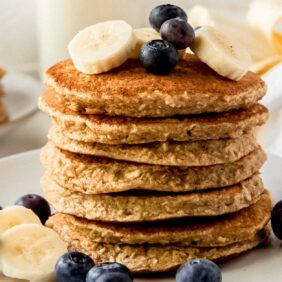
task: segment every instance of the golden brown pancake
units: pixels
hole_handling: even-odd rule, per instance
[[[184,246],[209,247],[225,246],[234,243],[250,239],[260,230],[266,226],[270,219],[272,204],[268,192],[264,192],[256,203],[247,208],[241,210],[237,212],[213,218],[183,218],[176,220],[147,223],[130,224],[116,223],[110,223],[95,221],[91,221],[71,215],[62,213],[58,213],[49,218],[48,225],[54,226],[58,225],[61,229],[66,225],[80,231],[81,238],[89,238],[96,243],[125,244],[135,245],[136,244],[155,244],[162,245],[175,244]]]
[[[116,160],[72,153],[58,148],[50,141],[41,151],[41,161],[47,173],[60,185],[70,190],[87,194],[95,194],[119,192],[130,190],[136,190],[140,189],[173,192],[183,192],[228,186],[238,183],[250,177],[254,174],[259,171],[266,159],[266,155],[260,147],[251,152],[250,154],[232,163],[201,167],[181,167],[169,166],[149,165]]]
[[[83,220],[78,219],[68,215],[58,214],[49,218],[47,225],[55,230],[66,243],[70,251],[78,251],[83,252],[91,256],[96,263],[109,262],[119,262],[128,266],[133,273],[164,272],[174,270],[181,264],[190,259],[201,258],[205,258],[213,260],[223,260],[231,256],[237,255],[253,248],[257,246],[268,238],[270,234],[270,227],[267,223],[270,217],[271,202],[267,191],[256,204],[235,214],[220,218],[215,219],[209,223],[202,225],[198,223],[187,226],[185,231],[184,223],[180,223],[180,226],[173,227],[173,223],[168,227],[168,222],[153,223],[156,227],[147,228],[140,226],[122,226],[114,227],[111,225]],[[135,243],[139,239],[141,240]]]
[[[265,83],[256,74],[249,72],[239,81],[232,81],[220,76],[206,65],[198,60],[195,56],[191,55],[180,61],[174,70],[168,75],[163,76],[147,73],[139,60],[129,60],[118,68],[99,75],[87,75],[77,71],[71,60],[61,61],[46,71],[45,84],[49,90],[54,91],[63,97],[69,109],[89,114],[100,114],[145,117],[163,117],[167,116],[196,114],[214,112],[222,112],[249,106],[254,104],[265,95],[266,89]]]
[[[96,194],[90,195],[71,191],[62,187],[52,180],[49,175],[45,175],[41,180],[42,189],[45,197],[58,212],[66,213],[91,220],[111,222],[137,222],[161,220],[172,218],[176,218],[198,216],[215,216],[234,212],[247,207],[257,202],[264,191],[264,186],[260,177],[256,175],[238,184],[224,188],[201,191],[202,192],[178,193],[174,193],[150,191],[130,191],[121,193],[103,194]]]
[[[97,264],[105,262],[118,262],[125,265],[134,273],[150,273],[175,271],[179,266],[189,260],[200,258],[204,258],[216,261],[222,261],[241,254],[258,246],[269,238],[270,234],[270,227],[266,226],[250,239],[221,247],[217,247],[203,248],[186,246],[170,245],[163,246],[157,245],[138,245],[95,243],[88,239],[88,237],[84,238],[79,237],[79,233],[75,233],[79,230],[73,230],[70,228],[66,228],[63,230],[59,227],[54,229],[66,243],[69,251],[78,251],[88,254]]]
[[[186,116],[181,116],[170,118],[146,118],[114,117],[103,115],[86,115],[75,112],[68,109],[66,103],[61,97],[53,92],[47,92],[40,97],[39,104],[40,109],[51,117],[54,125],[62,130],[66,136],[77,141],[90,142],[94,142],[110,144],[135,144],[155,142],[157,141],[162,142],[171,140],[178,141],[202,140],[228,138],[236,138],[250,131],[255,127],[260,126],[265,123],[268,117],[268,111],[264,106],[257,104],[244,109],[235,110],[223,113],[216,113]]]
[[[257,141],[253,134],[249,133],[235,139],[206,140],[189,142],[176,142],[172,141],[164,142],[158,142],[134,145],[131,144],[111,145],[100,143],[80,142],[66,137],[60,129],[53,126],[49,132],[48,137],[57,147],[71,152],[108,158],[149,164],[173,166],[206,166],[218,164],[223,164],[236,161],[247,155],[258,147]]]

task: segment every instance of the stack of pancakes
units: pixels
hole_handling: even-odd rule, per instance
[[[0,68],[0,123],[5,121],[7,118],[7,113],[3,102],[4,98],[4,93],[3,88],[1,82],[1,80],[5,74],[5,73],[4,69]]]
[[[255,247],[268,238],[271,201],[258,172],[267,158],[253,135],[253,129],[264,124],[268,116],[268,109],[257,103],[266,93],[265,84],[258,76],[250,72],[237,82],[223,78],[192,56],[187,56],[185,60],[181,60],[175,69],[166,77],[147,73],[137,60],[130,60],[118,68],[104,74],[90,75],[79,73],[70,60],[61,62],[47,70],[45,82],[48,90],[40,99],[40,108],[51,117],[53,125],[49,133],[49,142],[42,150],[41,159],[46,171],[42,179],[42,187],[46,198],[58,212],[49,219],[47,225],[57,231],[66,242],[70,250],[82,251],[92,256],[95,262],[116,261],[125,264],[134,272],[161,272],[173,270],[188,259],[200,257],[217,260],[239,254]]]

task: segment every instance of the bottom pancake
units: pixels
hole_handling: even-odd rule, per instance
[[[217,247],[193,247],[178,245],[136,245],[120,244],[98,243],[94,242],[88,237],[79,237],[80,231],[73,229],[69,226],[51,226],[61,237],[67,244],[69,251],[77,251],[85,253],[92,257],[95,263],[110,262],[118,262],[124,264],[134,273],[168,272],[175,270],[182,264],[189,259],[202,258],[213,260],[223,260],[236,255],[240,254],[256,247],[263,242],[266,241],[270,234],[270,227],[268,226],[260,230],[250,239],[225,246]]]
[[[199,247],[215,247],[224,246],[242,241],[251,240],[257,232],[266,226],[270,219],[272,204],[269,193],[265,191],[257,203],[238,212],[217,217],[212,218],[208,217],[198,218],[186,218],[176,219],[165,221],[127,224],[129,223],[108,223],[96,221],[91,221],[71,215],[62,213],[58,213],[49,218],[48,224],[54,228],[69,228],[72,230],[77,230],[76,233],[82,238],[89,238],[93,243],[126,244],[133,245],[140,244],[177,245]]]
[[[180,265],[189,259],[202,258],[213,260],[222,260],[240,254],[257,246],[268,238],[270,234],[269,220],[272,206],[269,193],[265,191],[258,202],[250,207],[236,213],[214,218],[191,218],[189,223],[187,217],[177,220],[148,223],[129,224],[107,223],[90,221],[70,215],[58,213],[49,218],[46,225],[56,231],[66,243],[70,251],[79,251],[90,255],[96,263],[109,262],[119,262],[126,265],[135,273],[167,272],[174,270]]]

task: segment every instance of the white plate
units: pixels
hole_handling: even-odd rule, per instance
[[[230,261],[220,265],[223,270],[223,282],[282,282],[282,243],[273,237],[270,244],[250,252]],[[39,179],[43,172],[42,168],[39,161],[39,151],[33,151],[13,156],[0,160],[0,205],[5,206],[14,203],[16,199],[25,194],[30,193],[41,193],[40,188]],[[274,201],[275,202],[282,198],[282,175],[281,171],[282,165],[282,159],[269,155],[269,159],[263,170],[262,175],[264,179],[266,187],[271,191]],[[158,282],[172,282],[176,280],[172,277],[165,278],[136,279],[135,282],[147,282],[151,281]],[[19,280],[4,279],[4,277],[0,277],[0,282],[14,282]]]
[[[39,96],[43,91],[43,87],[40,82],[29,76],[24,74],[15,72],[11,72],[4,76],[2,81],[5,94],[5,98],[4,102],[10,119],[6,122],[0,125],[0,135],[4,134],[16,124],[20,120],[34,113],[37,109],[37,101]]]

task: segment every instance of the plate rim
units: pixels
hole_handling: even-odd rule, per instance
[[[44,92],[44,87],[39,79],[37,79],[30,75],[22,72],[14,71],[8,71],[6,75],[2,78],[1,83],[5,91],[5,84],[7,85],[6,79],[10,79],[9,80],[13,79],[14,76],[16,82],[17,80],[26,81],[27,83],[32,84],[36,87],[38,88],[38,95],[39,95]],[[27,110],[20,116],[19,116],[12,120],[7,120],[0,124],[0,131],[4,133],[15,125],[33,115],[38,111],[37,99],[35,91],[34,92],[30,92],[29,96],[31,97],[34,96],[34,104],[31,104]],[[5,100],[7,99],[6,92],[3,98],[4,99],[4,103],[6,104]],[[7,93],[8,96],[10,94],[8,93]]]

